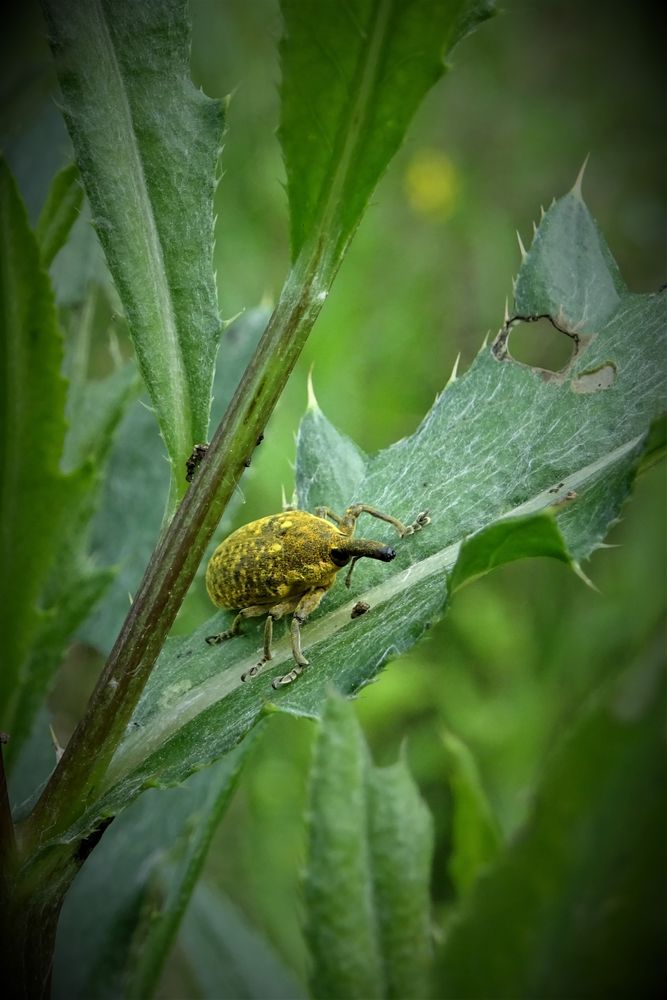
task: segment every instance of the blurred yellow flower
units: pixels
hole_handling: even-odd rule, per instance
[[[444,153],[435,149],[424,148],[416,152],[408,165],[404,179],[404,188],[410,206],[418,213],[428,217],[442,219],[450,216],[455,208],[459,197],[461,186],[460,176],[452,160]]]

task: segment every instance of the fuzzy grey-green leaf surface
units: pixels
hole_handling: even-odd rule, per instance
[[[358,483],[362,480],[368,460],[366,456],[351,439],[337,430],[326,418],[317,404],[311,380],[309,378],[308,408],[300,424],[297,441],[296,494],[301,509],[312,511],[318,506],[327,506],[335,512],[342,513],[352,496],[356,496]]]
[[[223,106],[196,89],[189,78],[189,27],[185,0],[148,0],[139,4],[121,0],[102,0],[74,5],[65,0],[42,0],[62,93],[63,109],[96,228],[125,311],[141,368],[176,475],[196,443],[207,438],[211,388],[220,327],[213,265],[213,194],[223,126]],[[174,481],[175,496],[185,490],[179,475]]]
[[[398,539],[390,526],[362,516],[357,533],[396,545],[397,557],[390,565],[363,559],[355,569],[349,591],[340,578],[303,631],[303,647],[312,665],[295,684],[275,692],[269,681],[290,668],[290,645],[279,625],[275,631],[274,659],[252,683],[241,684],[239,675],[257,662],[261,647],[262,622],[247,622],[244,635],[216,647],[206,646],[205,637],[224,628],[231,616],[219,612],[190,636],[169,640],[138,706],[132,726],[109,768],[106,791],[80,823],[85,830],[100,810],[117,810],[150,782],[170,784],[229,750],[272,705],[296,714],[319,715],[328,685],[351,694],[374,678],[386,662],[410,647],[442,612],[447,596],[447,580],[467,539],[492,529],[493,552],[503,551],[503,533],[517,541],[516,518],[553,517],[573,561],[580,562],[598,548],[629,495],[636,467],[652,422],[667,406],[663,359],[667,332],[667,296],[633,294],[623,289],[600,234],[576,190],[554,204],[545,217],[519,274],[517,312],[539,314],[553,308],[560,324],[577,328],[580,344],[567,369],[553,377],[518,363],[494,345],[484,345],[467,372],[449,383],[414,434],[360,463],[362,456],[310,408],[297,457],[297,480],[309,505],[342,499],[350,484],[346,467],[327,459],[334,439],[352,458],[354,491],[346,500],[367,502],[408,522],[426,508],[432,523],[410,537]],[[612,362],[617,376],[607,388],[582,394],[572,384],[588,370]],[[562,268],[576,254],[577,268],[570,301]],[[352,619],[352,609],[360,598],[371,606],[366,615]],[[319,455],[328,471],[329,483],[312,469]],[[544,554],[562,553],[551,532]],[[525,553],[535,556],[540,550],[531,542]],[[507,545],[514,559],[521,553],[514,544]]]

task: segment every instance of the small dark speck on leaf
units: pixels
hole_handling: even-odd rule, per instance
[[[206,455],[208,448],[208,444],[201,443],[195,445],[191,454],[186,463],[186,481],[190,483],[193,479],[196,471]]]
[[[370,605],[363,601],[358,601],[353,608],[350,617],[354,619],[364,614],[370,610]]]

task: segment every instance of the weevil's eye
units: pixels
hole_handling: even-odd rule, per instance
[[[351,556],[350,554],[338,549],[331,549],[330,555],[333,562],[337,567],[344,567],[349,563]]]

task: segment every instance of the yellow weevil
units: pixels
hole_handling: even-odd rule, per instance
[[[393,517],[364,504],[353,504],[340,517],[327,507],[317,507],[314,514],[299,510],[289,510],[253,521],[234,532],[217,547],[209,562],[206,573],[206,587],[211,600],[219,607],[239,611],[228,630],[206,638],[208,644],[216,644],[241,633],[243,619],[266,614],[263,655],[257,664],[241,676],[242,681],[255,676],[263,665],[272,658],[273,622],[292,611],[291,642],[295,668],[272,682],[275,689],[293,682],[309,664],[301,651],[301,626],[318,605],[334,582],[338,571],[352,561],[346,582],[348,586],[353,566],[359,558],[367,557],[389,562],[397,555],[393,548],[380,542],[354,537],[357,519],[362,512],[391,524],[403,538],[429,524],[428,512],[422,512],[409,527]]]

